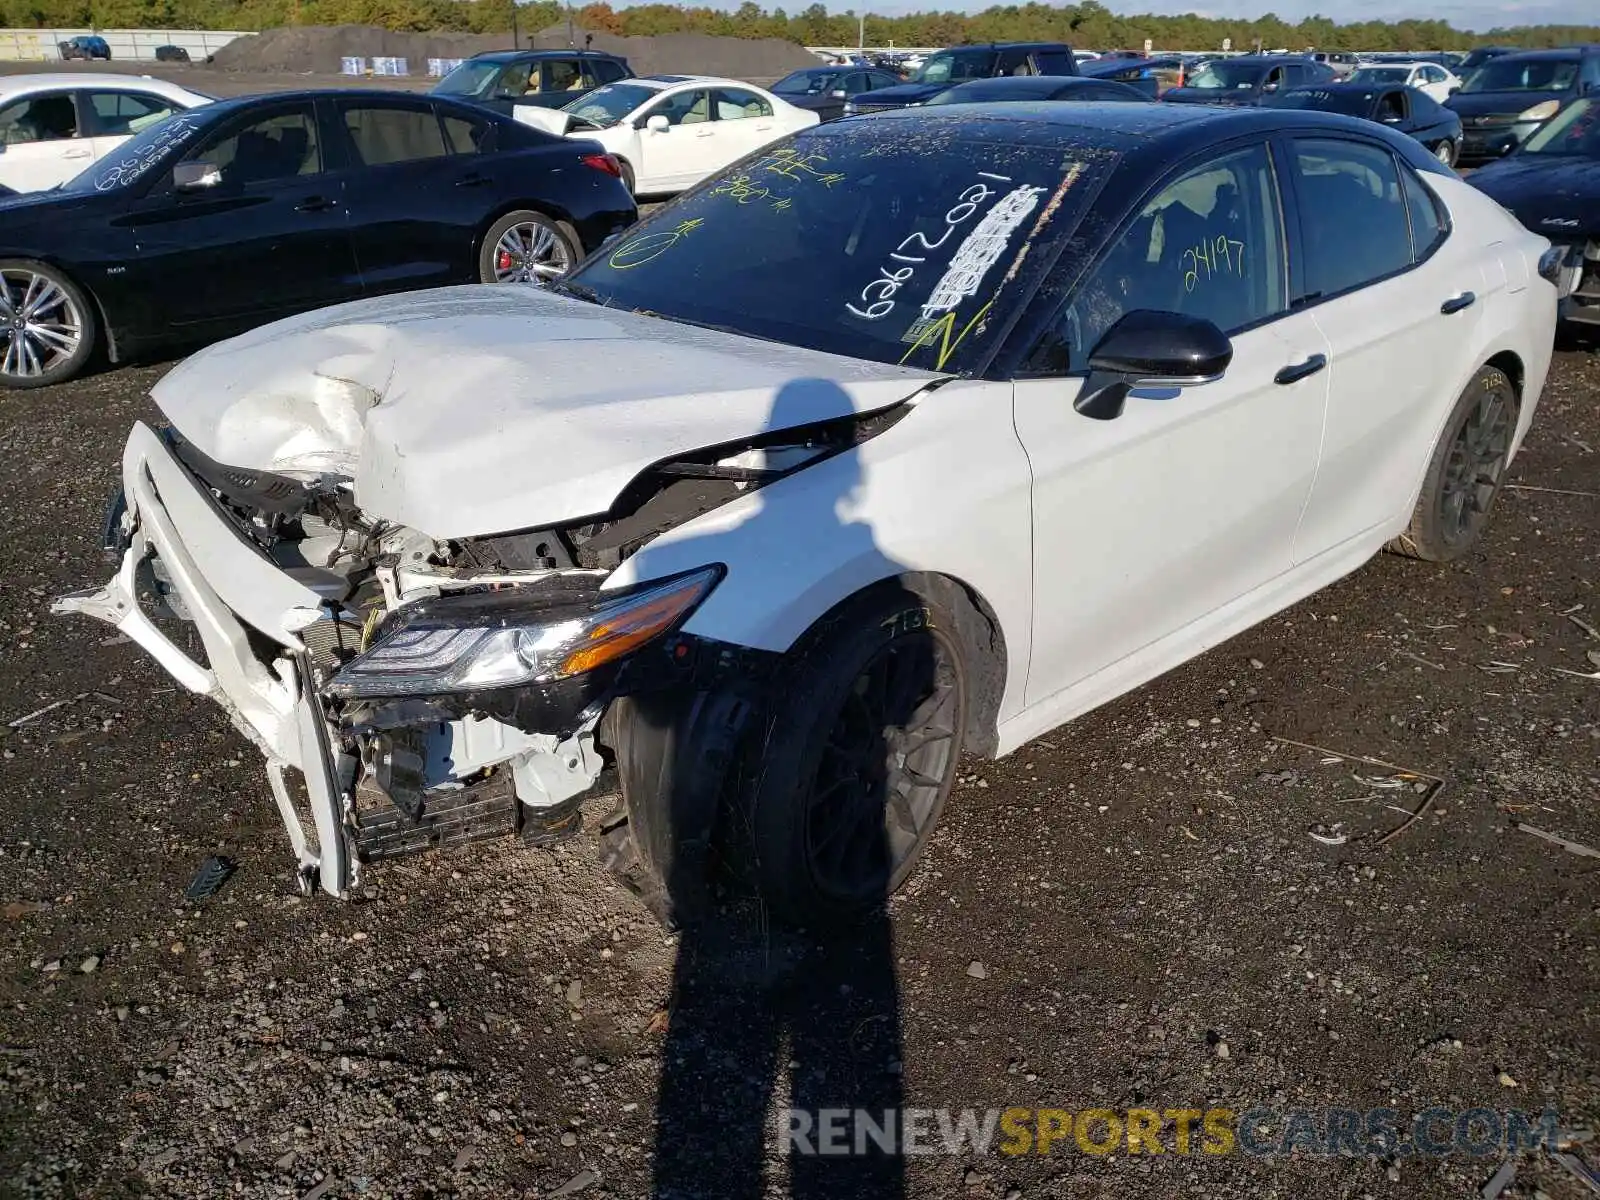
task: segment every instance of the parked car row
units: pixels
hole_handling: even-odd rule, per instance
[[[523,282],[559,275],[637,217],[618,161],[595,142],[557,138],[489,110],[435,96],[348,90],[276,94],[203,104],[173,114],[99,155],[88,169],[61,186],[0,200],[0,386],[29,389],[71,378],[102,354],[114,363],[158,349],[215,340],[287,314],[362,296],[452,283]]]
[[[303,889],[355,896],[368,865],[395,854],[515,832],[540,845],[571,836],[608,766],[621,798],[601,829],[604,859],[667,922],[693,919],[716,867],[755,887],[773,916],[814,929],[869,911],[905,880],[931,838],[966,751],[1002,756],[1350,573],[1384,547],[1434,563],[1461,558],[1477,544],[1540,400],[1568,269],[1564,254],[1391,125],[1306,109],[1150,103],[945,103],[809,124],[736,161],[631,227],[631,202],[601,146],[444,100],[327,94],[213,105],[175,117],[107,160],[121,226],[175,243],[190,212],[219,239],[211,259],[156,273],[130,255],[118,280],[157,310],[192,288],[213,305],[314,271],[309,251],[274,269],[220,236],[269,204],[312,218],[316,256],[344,253],[351,292],[426,285],[444,276],[425,201],[523,158],[562,181],[588,257],[548,287],[458,287],[361,300],[274,322],[195,355],[166,375],[152,394],[169,428],[133,427],[110,523],[114,578],[55,607],[110,622],[193,692],[215,698],[263,754]],[[13,315],[58,302],[49,281],[6,299]],[[721,85],[657,79],[650,102]],[[1585,107],[1550,142],[1588,145]],[[1037,76],[965,81],[970,88],[1047,86]],[[485,154],[488,137],[530,139],[526,152]],[[423,143],[443,170],[416,165]]]

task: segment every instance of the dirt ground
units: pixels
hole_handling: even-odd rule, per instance
[[[996,763],[968,762],[931,852],[882,924],[831,950],[775,930],[750,940],[711,931],[678,945],[593,863],[595,808],[583,839],[549,852],[500,843],[378,867],[363,903],[294,896],[285,841],[257,758],[212,705],[179,693],[150,660],[102,625],[47,616],[49,598],[103,578],[96,531],[129,423],[156,416],[145,392],[165,368],[133,367],[34,394],[0,394],[0,508],[10,517],[0,572],[0,1196],[23,1197],[973,1196],[1457,1197],[1476,1193],[1499,1159],[1144,1156],[920,1155],[869,1179],[784,1171],[764,1116],[773,1096],[927,1107],[1213,1107],[1559,1108],[1564,1126],[1594,1127],[1600,1115],[1597,862],[1515,829],[1517,821],[1600,847],[1600,679],[1584,678],[1600,648],[1600,356],[1582,348],[1560,354],[1533,430],[1481,551],[1449,568],[1381,556],[1352,577],[1185,667]],[[1443,779],[1429,812],[1386,846],[1374,843],[1423,798],[1354,779],[1394,774],[1275,741],[1280,736]],[[1526,1157],[1507,1197],[1587,1195],[1547,1158]],[[188,904],[183,889],[209,854],[232,856],[239,869],[213,899]]]

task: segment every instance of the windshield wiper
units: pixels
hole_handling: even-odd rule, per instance
[[[600,304],[601,300],[598,291],[584,284],[577,283],[563,277],[552,281],[546,286],[547,290],[571,296],[585,302],[596,304]]]
[[[632,310],[638,315],[644,315],[707,330],[785,345],[781,340],[752,333],[746,330],[727,325],[698,321],[676,315],[643,308]]]

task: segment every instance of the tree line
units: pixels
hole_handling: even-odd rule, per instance
[[[1000,40],[1057,40],[1092,49],[1141,48],[1147,39],[1161,49],[1220,49],[1226,39],[1236,51],[1260,45],[1266,48],[1396,51],[1464,48],[1485,43],[1533,48],[1600,40],[1600,26],[1527,26],[1472,33],[1455,29],[1444,21],[1413,20],[1340,23],[1319,15],[1294,23],[1269,12],[1254,20],[1217,19],[1194,15],[1121,15],[1095,0],[1059,5],[1032,3],[995,6],[974,14],[932,11],[892,16],[865,15],[866,45],[933,46]],[[290,25],[364,24],[406,31],[504,32],[511,28],[513,0],[0,0],[0,27],[50,27],[260,29]],[[574,22],[585,29],[631,36],[692,33],[751,38],[774,37],[805,45],[855,45],[859,28],[856,12],[831,13],[819,2],[794,12],[745,1],[735,11],[652,3],[616,9],[602,2],[573,7]],[[567,8],[554,0],[516,4],[517,27],[526,32],[566,22]]]

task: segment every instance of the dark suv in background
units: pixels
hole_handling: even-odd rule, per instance
[[[1064,43],[1011,42],[952,47],[930,55],[920,69],[904,84],[872,91],[849,100],[844,109],[845,116],[921,105],[951,87],[971,80],[1007,76],[1074,76],[1080,74],[1072,48]]]
[[[79,35],[58,43],[58,51],[62,60],[102,60],[109,61],[112,57],[109,45],[105,38],[98,35]]]
[[[599,86],[634,76],[627,60],[607,53],[587,50],[532,50],[485,52],[468,59],[443,77],[431,92],[481,104],[511,116],[514,104],[559,108]]]
[[[1476,69],[1445,105],[1461,117],[1464,135],[1460,165],[1479,164],[1496,159],[1515,149],[1568,102],[1579,97],[1600,95],[1600,44],[1506,54],[1489,59]]]

